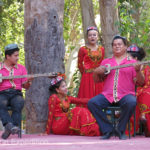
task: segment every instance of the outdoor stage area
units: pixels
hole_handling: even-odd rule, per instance
[[[146,138],[142,136],[131,137],[131,139],[123,140],[119,140],[118,137],[112,137],[108,140],[100,140],[100,137],[77,136],[61,135],[47,135],[35,134],[33,135],[23,134],[21,139],[18,138],[17,135],[12,135],[6,140],[4,140],[0,139],[0,150],[150,150],[150,138]],[[2,131],[1,130],[0,133],[0,137],[2,133]]]

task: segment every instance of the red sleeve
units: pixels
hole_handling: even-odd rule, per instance
[[[79,50],[78,57],[78,67],[80,71],[81,75],[84,71],[83,61],[85,53],[84,52],[84,48],[82,46]]]
[[[144,86],[138,86],[136,92],[137,90],[137,96],[138,96],[144,92],[145,90],[146,89],[150,87],[150,67],[148,66],[145,67],[145,65],[142,71],[143,75],[144,73],[145,78],[145,82]]]
[[[89,100],[88,98],[77,98],[70,96],[69,97],[69,98],[71,102],[71,103],[76,104],[87,104]]]
[[[144,71],[145,79],[145,85],[150,86],[150,67],[148,66],[146,66]]]
[[[52,125],[54,113],[56,102],[56,97],[57,96],[54,95],[50,96],[50,97],[48,101],[48,107],[49,111],[48,115],[48,119],[46,127],[46,133],[49,134],[50,134],[52,127]]]

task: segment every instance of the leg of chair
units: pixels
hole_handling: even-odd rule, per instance
[[[113,127],[113,133],[114,131],[115,121],[114,114],[114,110],[113,109],[109,109],[111,110],[111,120]]]
[[[136,109],[134,112],[134,138],[136,135]]]
[[[20,132],[18,133],[18,137],[21,138],[22,136],[22,112],[21,115],[21,120],[19,124]]]
[[[130,131],[130,120],[129,118],[128,124],[128,128],[129,136],[129,140],[131,138]]]

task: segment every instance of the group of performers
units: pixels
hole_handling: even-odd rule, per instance
[[[64,76],[58,76],[51,79],[49,90],[51,95],[48,101],[48,106],[49,110],[47,123],[46,126],[46,133],[49,134],[78,135],[93,136],[101,136],[101,139],[108,139],[115,134],[120,139],[126,139],[125,130],[126,132],[126,126],[136,108],[136,117],[137,131],[139,128],[139,124],[142,123],[144,127],[144,132],[146,137],[150,137],[150,101],[149,103],[150,95],[150,67],[147,65],[142,65],[135,62],[140,61],[147,55],[143,49],[134,45],[127,47],[127,39],[121,36],[115,36],[112,41],[113,57],[104,59],[105,52],[103,47],[97,44],[98,38],[98,32],[97,28],[92,26],[87,29],[87,33],[88,43],[79,49],[78,58],[78,67],[82,75],[79,90],[78,97],[67,96],[68,92]],[[23,87],[27,89],[30,87],[32,79],[23,78],[21,79],[3,80],[0,84],[0,117],[5,128],[2,138],[7,139],[10,134],[15,134],[19,132],[18,123],[20,120],[21,112],[24,103],[21,92],[21,88]],[[25,67],[21,65],[17,64],[18,59],[19,49],[16,44],[10,44],[5,47],[5,60],[0,67],[0,73],[2,76],[17,75],[23,75],[27,74]],[[114,129],[113,125],[108,119],[104,109],[112,105],[117,105],[121,107],[121,114],[116,128]],[[8,115],[7,108],[8,104],[12,106],[13,110],[12,116]],[[109,63],[111,67],[118,66],[118,68],[109,72],[107,66]],[[120,65],[129,64],[133,64],[135,65],[124,68],[119,68]],[[70,104],[76,104],[76,107],[70,108]]]

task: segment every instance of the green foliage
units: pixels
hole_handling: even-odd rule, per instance
[[[76,45],[78,41],[81,37],[82,31],[82,23],[81,19],[82,20],[81,16],[80,5],[79,0],[65,0],[64,13],[64,39],[66,48],[66,52],[69,53],[73,50]]]
[[[69,90],[72,96],[77,97],[80,84],[80,80],[81,76],[79,69],[76,69],[75,73],[73,75],[73,84],[70,88],[69,86]]]
[[[2,4],[0,11],[1,11],[0,16],[0,50],[2,54],[4,51],[4,47],[8,44],[12,43],[16,43],[19,45],[20,51],[20,58],[19,63],[24,64],[24,53],[23,49],[24,45],[24,7],[23,0],[1,0]]]
[[[150,42],[149,38],[150,34],[150,18],[149,20],[150,14],[150,9],[149,11],[150,4],[150,0],[132,1],[134,0],[128,1],[124,0],[120,0],[119,4],[118,2],[119,11],[119,15],[120,19],[119,23],[115,23],[119,26],[119,30],[121,34],[122,35],[126,37],[130,43],[134,43],[141,47],[142,47],[146,50],[147,54],[147,58],[149,58],[150,56]]]

